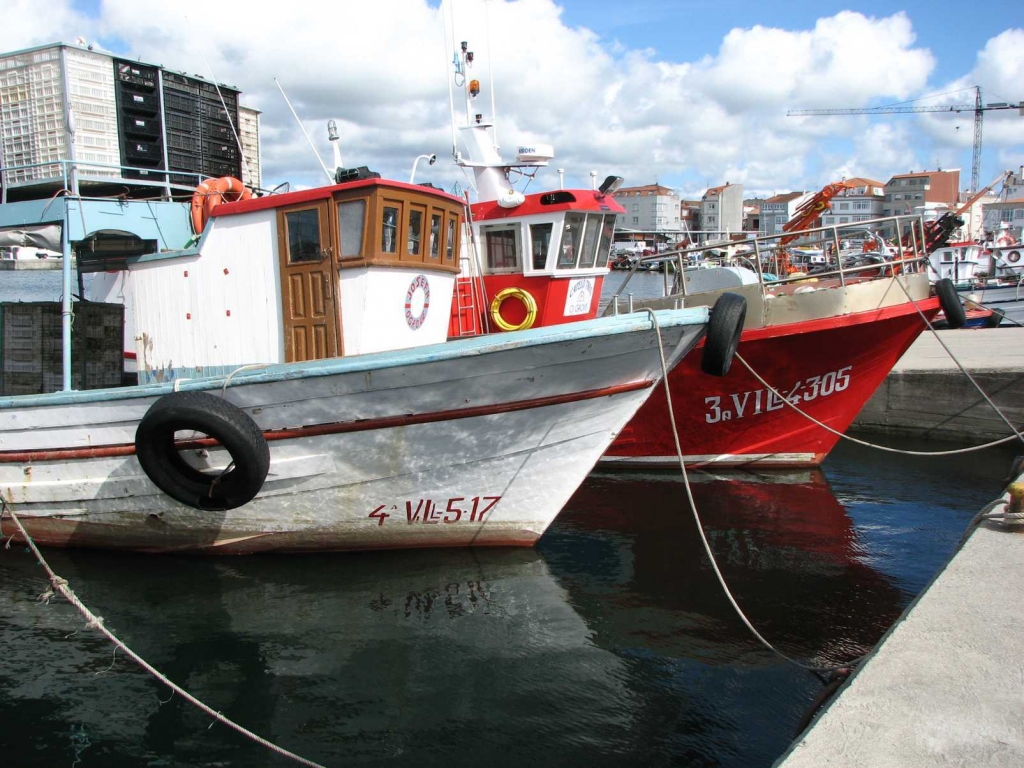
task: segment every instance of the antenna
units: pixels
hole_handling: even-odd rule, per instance
[[[285,101],[320,165],[327,176],[330,184],[335,184],[335,179],[322,160],[308,134],[302,124],[290,101],[276,77],[274,81],[278,87]]]

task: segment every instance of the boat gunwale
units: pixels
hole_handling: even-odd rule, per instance
[[[250,385],[371,371],[447,361],[464,357],[580,340],[600,336],[650,331],[654,328],[646,311],[571,323],[540,327],[518,332],[486,335],[403,349],[296,363],[242,364],[230,374],[198,378],[170,380],[162,383],[89,390],[77,390],[40,394],[0,397],[0,411],[31,407],[53,406],[157,397],[175,391],[202,391],[246,384]],[[709,307],[654,311],[659,328],[706,324],[711,316]]]

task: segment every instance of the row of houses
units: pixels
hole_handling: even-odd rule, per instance
[[[622,238],[655,242],[695,241],[747,235],[774,235],[782,232],[783,226],[818,190],[787,192],[765,198],[743,199],[743,185],[727,183],[721,186],[709,188],[700,200],[684,200],[672,189],[658,184],[619,189],[614,198],[627,210],[617,218],[616,227]],[[858,223],[889,216],[921,214],[931,218],[959,208],[968,200],[969,193],[960,192],[960,170],[940,170],[895,174],[888,182],[858,177],[843,180],[848,186],[833,198],[829,208],[821,213],[820,226],[854,226]],[[962,236],[967,239],[988,240],[1002,229],[1010,229],[1013,236],[1020,239],[1024,225],[1024,165],[1006,179],[999,195],[986,194],[960,214],[965,220]]]

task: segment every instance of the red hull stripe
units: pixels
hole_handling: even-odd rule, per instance
[[[484,405],[454,410],[386,417],[349,422],[340,422],[269,431],[263,433],[267,441],[303,438],[334,434],[384,429],[478,417],[533,409],[606,397],[650,388],[656,383],[652,380],[643,380],[593,390],[522,400],[504,404]],[[127,456],[135,454],[135,444],[121,444],[107,446],[43,450],[0,452],[0,463],[24,463],[38,461],[73,460]],[[216,446],[216,441],[210,438],[178,442],[179,449]]]

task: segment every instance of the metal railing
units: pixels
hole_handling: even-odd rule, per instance
[[[685,273],[711,267],[734,266],[745,267],[755,273],[763,294],[780,285],[815,278],[837,278],[842,286],[849,280],[889,275],[914,272],[926,267],[927,257],[922,246],[925,241],[923,215],[909,216],[894,216],[764,236],[746,240],[705,244],[638,258],[632,262],[629,273],[609,301],[618,307],[617,300],[637,272],[655,267],[664,272],[664,296],[687,295]],[[820,244],[825,266],[807,264],[814,271],[780,274],[787,260],[792,264],[791,254]],[[879,260],[861,264],[846,263],[859,253],[866,257],[873,255],[874,251],[855,251],[841,246],[852,239],[875,240],[879,247]],[[892,246],[886,245],[879,231],[891,231],[896,239]],[[676,275],[669,285],[668,275],[671,270]],[[708,256],[713,251],[726,252],[720,255]],[[829,244],[833,253],[826,256]],[[795,239],[803,242],[781,242]],[[774,272],[765,271],[774,265]],[[888,253],[891,246],[896,254]]]
[[[63,189],[67,189],[74,196],[79,196],[79,181],[85,181],[103,183],[127,183],[138,186],[163,187],[168,200],[172,196],[171,187],[193,188],[206,178],[210,178],[208,174],[193,172],[120,165],[100,162],[61,159],[14,166],[0,166],[0,204],[6,204],[8,191],[11,187],[9,181],[9,175],[15,172],[57,166],[61,172],[45,178],[14,181],[14,189],[22,189],[35,185],[60,180]],[[141,179],[102,175],[90,176],[82,171],[92,168],[123,172],[144,172],[162,180]],[[186,183],[170,182],[171,175],[196,180]]]

